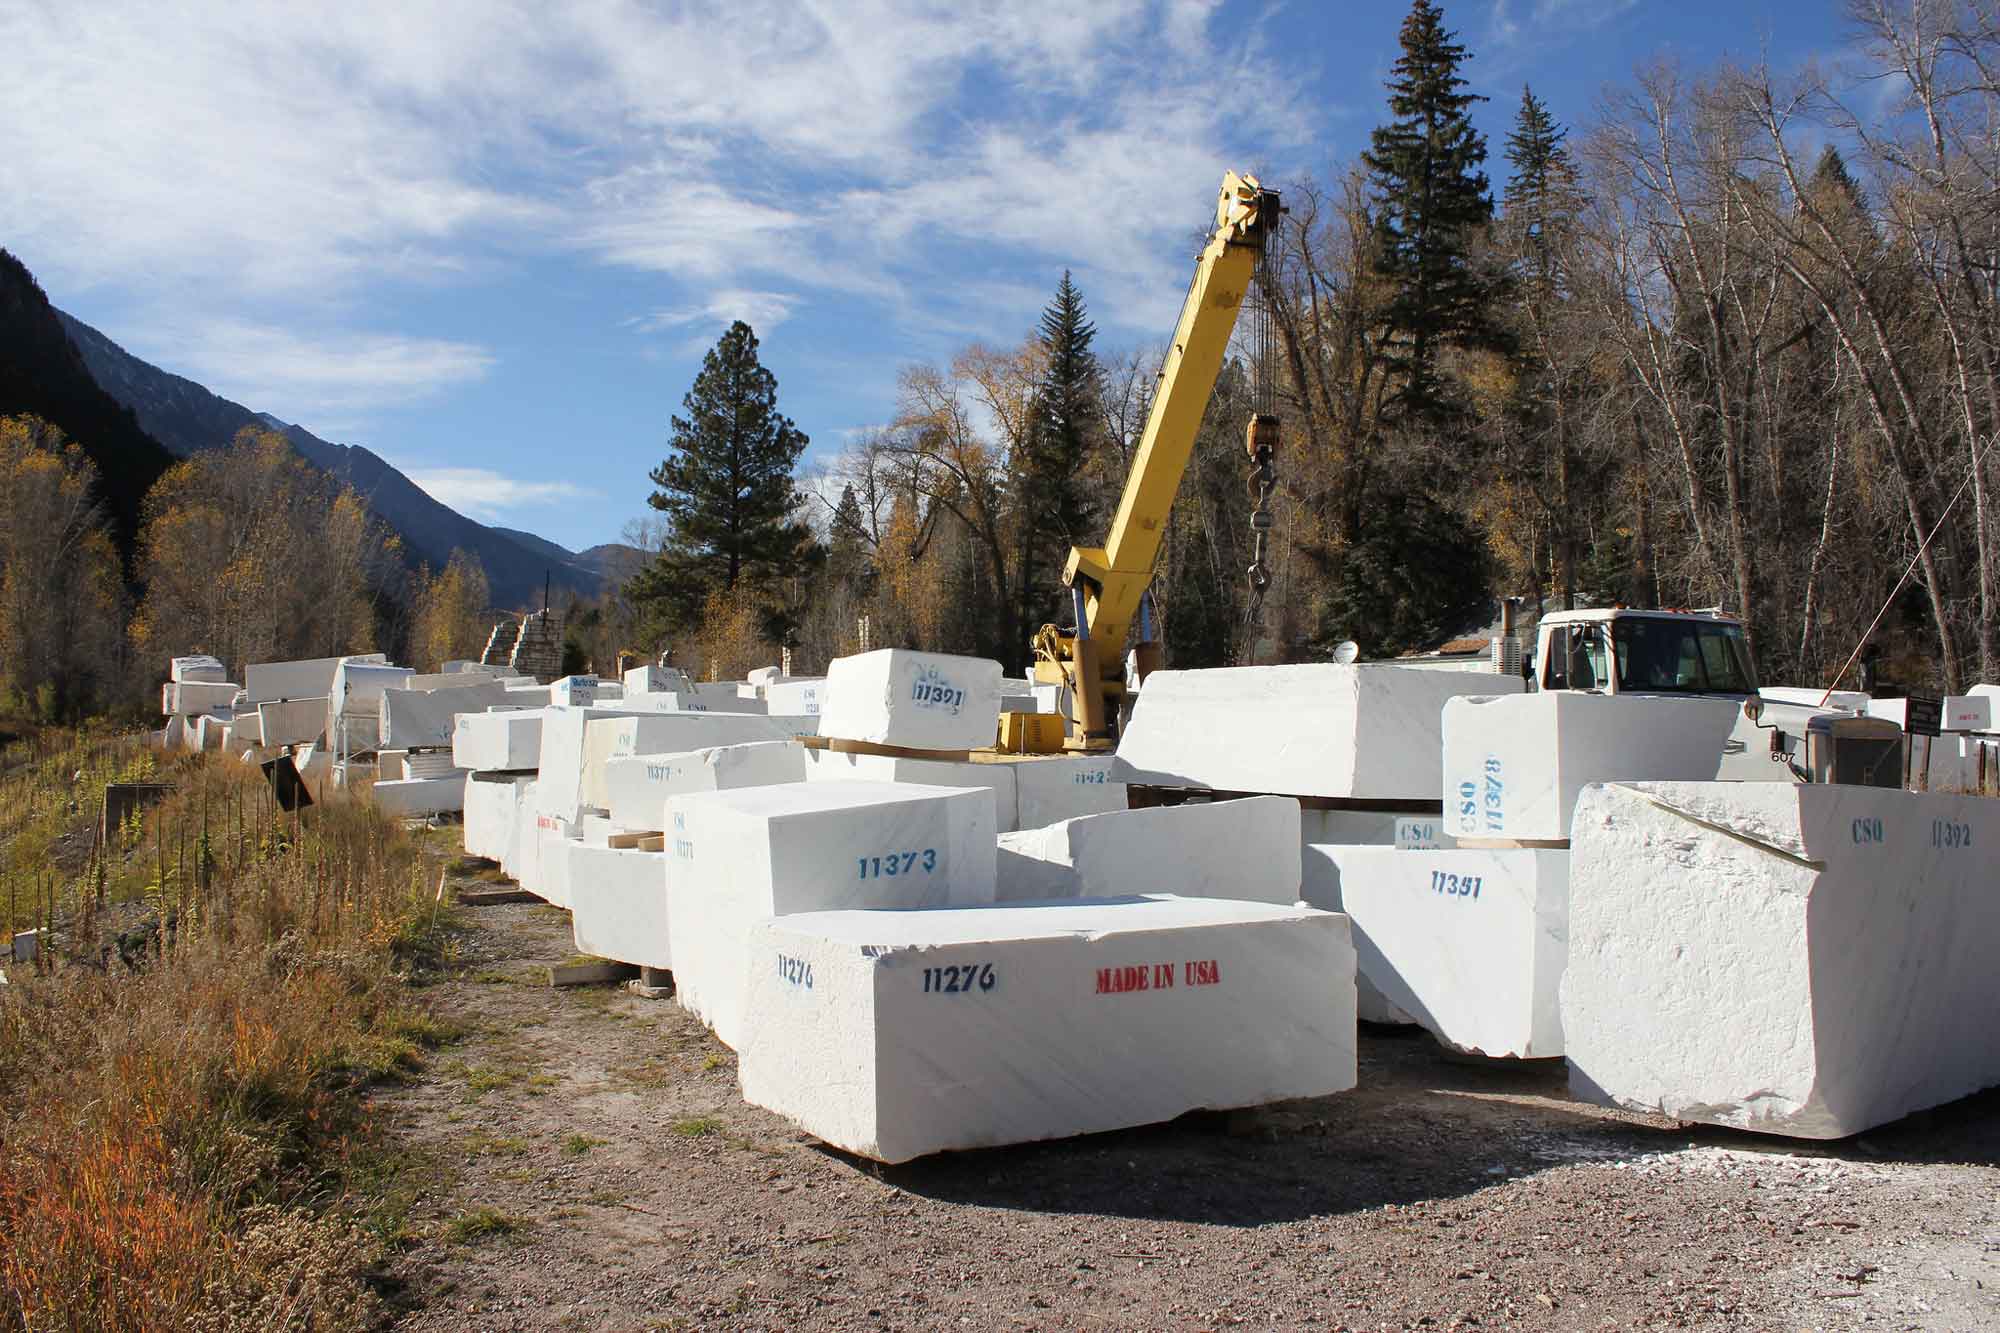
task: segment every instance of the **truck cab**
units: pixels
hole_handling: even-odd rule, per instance
[[[1742,699],[1757,694],[1755,673],[1741,623],[1714,611],[1656,611],[1617,608],[1552,612],[1541,620],[1530,678],[1531,688],[1625,694],[1717,695]]]
[[[1535,657],[1522,665],[1531,690],[1704,698],[1730,701],[1740,709],[1718,761],[1717,778],[1729,780],[1826,782],[1887,787],[1904,785],[1902,728],[1854,708],[1854,697],[1799,690],[1760,691],[1741,622],[1714,610],[1665,611],[1612,608],[1549,613],[1538,625]]]

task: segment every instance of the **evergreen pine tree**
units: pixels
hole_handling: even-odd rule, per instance
[[[1505,195],[1507,220],[1527,269],[1527,277],[1545,297],[1557,284],[1557,257],[1564,233],[1572,226],[1579,203],[1576,169],[1564,144],[1568,131],[1556,123],[1544,105],[1526,85],[1514,127],[1508,138],[1506,157],[1513,169]]]
[[[691,625],[710,592],[763,582],[798,554],[810,535],[794,516],[798,501],[791,473],[809,441],[776,407],[776,379],[758,360],[756,336],[746,323],[736,320],[709,352],[683,403],[685,414],[672,417],[671,455],[649,474],[656,489],[647,502],[667,516],[671,527],[658,559],[635,577],[628,594],[655,628],[680,632]]]
[[[1041,317],[1037,335],[1045,357],[1016,484],[1020,498],[1019,532],[1020,598],[1023,624],[1038,624],[1039,614],[1052,606],[1052,567],[1059,567],[1069,545],[1085,540],[1093,512],[1084,472],[1101,436],[1101,372],[1092,347],[1095,330],[1087,318],[1083,300],[1066,269],[1056,293]]]
[[[1376,129],[1362,159],[1370,174],[1377,229],[1377,270],[1394,287],[1385,315],[1391,337],[1391,361],[1401,378],[1398,402],[1413,415],[1436,418],[1451,411],[1435,363],[1441,346],[1491,341],[1492,280],[1476,266],[1470,247],[1493,217],[1488,179],[1480,168],[1486,157],[1486,144],[1469,119],[1469,107],[1485,98],[1467,92],[1458,71],[1467,52],[1444,27],[1442,11],[1430,0],[1415,0],[1400,30],[1401,53],[1388,86],[1392,122]]]

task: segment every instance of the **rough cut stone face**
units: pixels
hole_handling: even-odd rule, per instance
[[[607,810],[610,804],[605,765],[613,758],[636,755],[682,753],[711,747],[761,742],[791,743],[785,728],[763,716],[665,713],[594,720],[586,723],[579,796],[582,807]]]
[[[1458,697],[1445,702],[1442,715],[1445,828],[1455,838],[1566,840],[1579,792],[1590,783],[1612,780],[1709,780],[1714,778],[1740,711],[1736,700],[1601,695],[1563,691],[1523,695]]]
[[[666,848],[674,891],[667,907],[677,956],[677,998],[734,1048],[740,1038],[747,931],[761,917],[848,907],[929,907],[993,902],[995,837],[990,796],[982,791],[887,783],[843,782],[758,787],[669,797]]]
[[[604,761],[604,789],[611,822],[621,828],[639,830],[664,829],[666,799],[672,795],[805,781],[807,751],[790,741],[765,741],[676,752],[611,757]]]
[[[992,660],[895,649],[885,649],[833,660],[820,700],[820,734],[828,737],[926,750],[961,750],[993,746],[998,734],[1001,667]]]
[[[176,683],[222,683],[226,681],[227,673],[223,663],[215,657],[206,654],[172,658],[170,662],[170,681]]]
[[[860,781],[913,783],[922,785],[986,789],[992,791],[995,803],[994,824],[997,832],[1009,832],[1016,826],[1016,766],[953,760],[922,759],[897,756],[855,754],[826,750],[805,751],[808,757],[806,779],[812,782]]]
[[[1371,665],[1318,664],[1155,672],[1148,676],[1118,747],[1113,777],[1128,783],[1242,792],[1379,800],[1436,801],[1440,799],[1441,710],[1449,697],[1519,693],[1523,682],[1508,676]]]
[[[1001,838],[999,899],[1009,902],[1054,898],[1092,898],[1147,893],[1292,904],[1300,898],[1300,812],[1297,800],[1287,797],[1252,798],[1086,815]]]
[[[1353,963],[1345,917],[1297,906],[1148,896],[1134,899],[916,912],[838,911],[779,917],[748,932],[748,1005],[739,1072],[746,1100],[787,1116],[829,1144],[882,1162],[899,1162],[936,1152],[1048,1139],[1161,1122],[1194,1109],[1243,1107],[1346,1090],[1356,1083]]]
[[[1025,830],[1043,827],[1068,818],[1125,810],[1129,801],[1127,785],[1113,777],[1114,757],[1107,753],[1036,758],[1008,765],[1016,774],[1016,812],[1014,827]]]
[[[504,772],[533,772],[539,766],[544,709],[522,709],[490,712],[463,712],[455,715],[452,739],[453,761],[457,766],[477,771]]]
[[[384,813],[399,817],[414,817],[462,811],[464,795],[464,774],[454,774],[446,777],[414,778],[375,782],[371,798]]]
[[[1358,969],[1368,1021],[1418,1022],[1450,1047],[1496,1057],[1558,1057],[1565,1049],[1557,995],[1566,955],[1569,853],[1559,849],[1485,849],[1403,850],[1390,845],[1311,844],[1304,848],[1305,899],[1315,906],[1343,911],[1352,919]]]
[[[487,775],[467,773],[462,797],[464,818],[463,845],[468,854],[503,864],[511,859],[514,841],[518,836],[518,814],[522,790],[532,778],[526,775]]]
[[[567,850],[567,870],[575,945],[579,952],[616,961],[666,970],[673,967],[668,931],[667,900],[668,890],[667,857],[664,853],[572,843]]]
[[[381,701],[382,745],[406,749],[441,748],[455,744],[455,719],[458,714],[483,714],[488,708],[509,703],[505,687],[484,678],[461,679],[461,683],[427,689],[385,689]]]
[[[2000,801],[1856,787],[1715,783],[1657,783],[1593,787],[1580,801],[1573,825],[1569,961],[1559,994],[1573,1090],[1583,1097],[1679,1118],[1814,1139],[1843,1137],[2000,1083],[2000,897],[1993,868],[2000,841]]]

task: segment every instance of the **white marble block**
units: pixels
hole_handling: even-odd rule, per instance
[[[1013,827],[1022,830],[1040,828],[1067,818],[1125,810],[1129,800],[1126,784],[1113,778],[1114,756],[1110,754],[1082,754],[1032,758],[1008,765],[1015,772],[1016,810]]]
[[[305,744],[317,740],[323,735],[327,713],[326,699],[320,698],[302,698],[292,700],[267,702],[257,705],[262,743],[271,747]]]
[[[449,776],[377,781],[372,788],[372,797],[377,807],[387,814],[400,817],[417,817],[446,813],[457,813],[463,809],[465,790],[464,776],[460,773]]]
[[[1713,780],[1741,711],[1735,700],[1551,691],[1525,695],[1460,697],[1445,702],[1442,715],[1445,828],[1456,838],[1560,840],[1570,837],[1570,821],[1579,793],[1590,783],[1617,780]]]
[[[806,779],[806,750],[788,740],[718,746],[684,752],[619,756],[606,759],[603,764],[606,805],[612,823],[624,829],[649,830],[665,828],[665,799],[678,794],[802,782]]]
[[[826,682],[822,679],[808,679],[801,678],[772,682],[762,687],[762,697],[772,714],[815,718],[819,715]]]
[[[520,786],[516,799],[516,825],[506,842],[505,853],[501,859],[502,869],[524,889],[529,887],[522,875],[529,856],[524,847],[535,825],[534,804],[536,781],[529,775],[529,780]]]
[[[791,742],[787,732],[768,718],[748,715],[663,713],[595,719],[586,722],[579,797],[582,808],[608,809],[610,804],[605,765],[613,758],[651,754],[677,754],[705,748],[761,742]]]
[[[413,670],[365,659],[345,658],[337,664],[328,696],[327,736],[338,745],[344,739],[349,753],[360,753],[375,749],[381,744],[382,696],[389,689],[401,688],[415,674]]]
[[[900,784],[852,782],[793,784],[674,796],[668,802],[667,850],[674,889],[668,904],[671,937],[676,941],[676,997],[712,1027],[720,1040],[735,1048],[742,1037],[746,933],[760,917],[851,907],[932,907],[993,902],[995,848],[991,801],[978,791]]]
[[[1403,850],[1393,846],[1314,845],[1304,848],[1307,902],[1351,917],[1359,972],[1393,1012],[1406,1015],[1455,1049],[1497,1057],[1532,1058],[1560,1056],[1564,1048],[1557,993],[1566,957],[1569,852],[1526,848]],[[1372,1015],[1370,1021],[1401,1021]]]
[[[238,692],[238,686],[228,682],[168,682],[162,685],[161,711],[163,716],[193,717],[231,708]]]
[[[570,851],[584,846],[573,825],[566,829],[552,829],[545,826],[540,829],[541,851],[538,865],[539,883],[535,891],[549,903],[566,909],[572,906],[570,887]]]
[[[394,688],[384,691],[381,702],[381,743],[386,746],[409,749],[452,747],[455,740],[455,717],[460,714],[483,714],[489,708],[509,703],[506,690],[496,683],[476,677],[460,676],[460,684],[424,690]]]
[[[318,697],[323,699],[330,695],[337,670],[341,662],[387,664],[387,657],[381,653],[268,663],[255,663],[247,665],[244,685],[250,703]]]
[[[170,659],[170,681],[174,683],[204,683],[217,684],[226,682],[227,673],[223,663],[215,657],[206,655],[193,655]]]
[[[625,963],[666,970],[673,967],[668,930],[668,856],[664,853],[586,844],[573,842],[567,849],[567,877],[574,940],[578,952]]]
[[[996,832],[1011,832],[1016,826],[1017,791],[1014,765],[846,753],[828,750],[809,750],[807,754],[807,780],[815,782],[834,781],[898,782],[947,787],[982,788],[993,791],[995,804],[994,825]]]
[[[539,767],[544,710],[539,709],[461,713],[455,716],[452,738],[453,761],[457,766],[477,771],[533,771]]]
[[[788,1117],[828,1144],[882,1162],[900,1162],[940,1151],[989,1147],[1157,1123],[1197,1109],[1238,1108],[1338,1092],[1356,1085],[1354,957],[1344,917],[1302,907],[1160,897],[924,912],[833,911],[766,920],[750,932],[749,1007],[739,1069],[745,1100]]]
[[[1069,819],[1046,827],[1005,834],[1000,840],[998,898],[1005,903],[1042,899],[1159,894],[1291,904],[1299,901],[1301,880],[1300,808],[1295,798],[1270,796],[1112,812]]]
[[[622,678],[627,698],[637,694],[674,692],[687,689],[693,684],[685,672],[676,668],[653,665],[631,668],[624,673]]]
[[[518,815],[522,789],[531,779],[525,775],[499,775],[468,773],[465,778],[462,800],[463,817],[463,846],[467,854],[500,863],[509,860],[511,846],[518,833]]]
[[[2000,840],[2000,803],[1988,798],[1919,794],[1851,786],[1661,782],[1593,788],[1580,803],[1574,820],[1569,964],[1560,992],[1573,1091],[1584,1097],[1674,1117],[1815,1140],[1844,1137],[2000,1083],[2000,898],[1993,869]]]
[[[960,750],[989,747],[995,744],[998,726],[1000,665],[992,660],[894,649],[885,649],[833,660],[820,702],[820,734],[829,737],[924,750]]]
[[[597,677],[589,675],[564,676],[549,685],[550,703],[570,707],[587,707],[596,704],[599,700],[601,683]]]
[[[1511,676],[1373,665],[1314,664],[1155,672],[1149,675],[1118,748],[1113,778],[1137,784],[1350,799],[1433,801],[1440,799],[1441,712],[1447,699],[1460,695],[1521,693],[1523,682]]]

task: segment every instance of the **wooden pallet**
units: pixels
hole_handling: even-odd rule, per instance
[[[796,738],[800,744],[809,749],[838,753],[872,755],[899,758],[956,762],[970,762],[977,752],[968,749],[952,750],[929,750],[818,736],[801,736]]]

